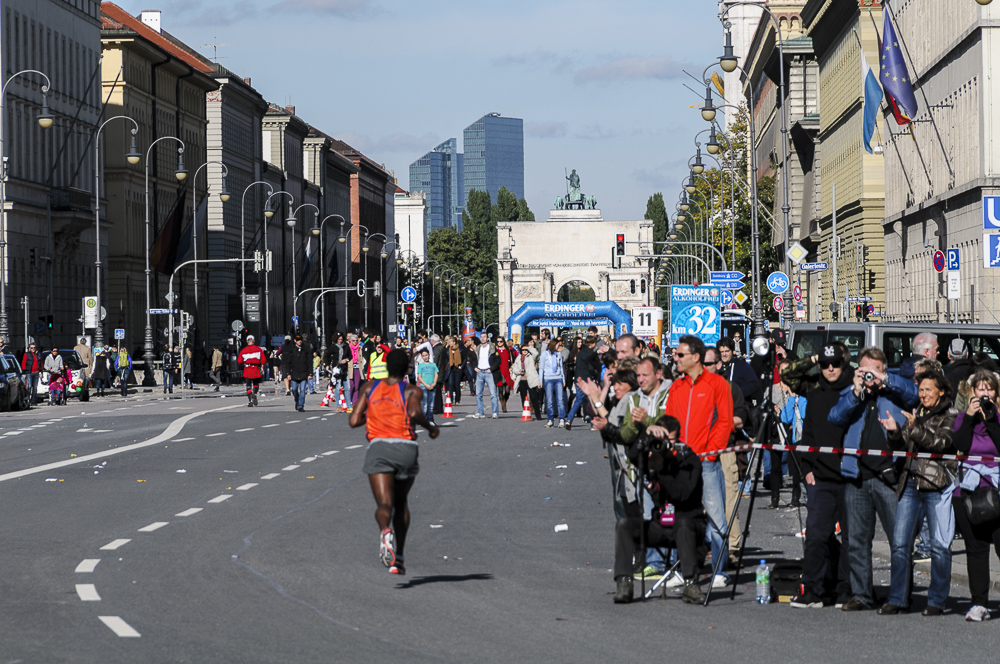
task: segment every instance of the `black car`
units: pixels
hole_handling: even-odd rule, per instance
[[[15,409],[24,410],[30,408],[30,388],[22,374],[21,367],[12,354],[0,355],[0,410],[10,411]]]

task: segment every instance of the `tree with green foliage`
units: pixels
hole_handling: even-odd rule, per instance
[[[648,198],[644,219],[653,221],[653,238],[657,251],[653,253],[659,253],[663,246],[661,243],[666,239],[669,220],[662,193],[658,192]]]
[[[519,199],[517,204],[518,208],[518,221],[536,221],[535,216],[529,208],[525,199]]]

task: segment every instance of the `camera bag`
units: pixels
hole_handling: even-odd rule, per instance
[[[1000,518],[1000,493],[992,486],[978,488],[974,491],[962,491],[962,501],[966,509],[969,520],[973,525],[989,522]]]

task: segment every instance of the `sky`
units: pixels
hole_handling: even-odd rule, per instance
[[[684,86],[699,87],[684,71],[697,76],[722,53],[722,31],[715,1],[647,0],[458,0],[120,0],[117,4],[136,16],[144,9],[161,9],[162,28],[210,58],[217,43],[218,62],[245,78],[271,103],[296,106],[296,114],[320,130],[346,141],[394,173],[401,187],[408,188],[408,165],[449,137],[461,139],[464,128],[490,111],[524,119],[525,197],[537,220],[546,219],[555,197],[566,193],[565,171],[576,168],[584,195],[595,195],[605,220],[641,220],[649,195],[662,191],[671,210],[694,151],[694,135],[708,126],[699,116],[700,97]]]

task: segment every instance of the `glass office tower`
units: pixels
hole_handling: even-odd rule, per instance
[[[411,192],[425,192],[428,210],[427,234],[438,228],[452,226],[461,230],[461,213],[464,206],[463,193],[463,155],[458,152],[458,140],[453,138],[442,143],[409,166],[409,188]]]
[[[463,204],[468,200],[468,192],[473,189],[489,191],[492,203],[496,203],[496,196],[500,186],[506,186],[519,199],[524,197],[524,148],[522,119],[502,117],[499,113],[489,113],[466,128],[463,135],[464,159],[464,181]]]

